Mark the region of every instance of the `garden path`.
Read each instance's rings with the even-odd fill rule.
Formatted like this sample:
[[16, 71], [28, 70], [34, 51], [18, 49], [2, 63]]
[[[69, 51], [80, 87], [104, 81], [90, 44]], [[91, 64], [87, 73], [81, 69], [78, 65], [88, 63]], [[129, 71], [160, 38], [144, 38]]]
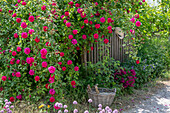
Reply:
[[142, 101], [140, 104], [136, 104], [135, 107], [126, 111], [123, 111], [123, 113], [170, 113], [170, 81], [167, 81], [163, 83], [167, 86], [163, 88], [156, 93], [152, 96], [146, 100]]

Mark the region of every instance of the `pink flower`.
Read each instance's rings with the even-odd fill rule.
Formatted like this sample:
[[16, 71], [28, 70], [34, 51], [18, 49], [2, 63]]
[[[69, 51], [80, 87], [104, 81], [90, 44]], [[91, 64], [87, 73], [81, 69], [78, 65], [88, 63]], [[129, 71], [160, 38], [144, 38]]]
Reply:
[[22, 99], [22, 95], [21, 94], [16, 97], [16, 98], [20, 100]]
[[20, 52], [21, 51], [21, 47], [17, 47], [17, 52]]
[[20, 72], [16, 72], [15, 76], [16, 74], [16, 77], [21, 77], [21, 76]]
[[36, 43], [40, 42], [40, 39], [37, 37], [34, 39]]
[[55, 90], [54, 89], [50, 89], [49, 93], [52, 95], [56, 94], [55, 93]]
[[70, 65], [72, 64], [72, 61], [70, 60], [68, 60], [67, 64]]
[[15, 73], [12, 73], [13, 78], [15, 75]]
[[62, 70], [65, 71], [66, 69], [66, 67], [62, 67]]
[[110, 19], [109, 17], [107, 20], [108, 23], [111, 23], [112, 21], [111, 17]]
[[18, 65], [20, 62], [20, 60], [18, 58], [16, 62]]
[[43, 29], [45, 32], [48, 31], [48, 27], [47, 26], [43, 26]]
[[77, 12], [81, 14], [84, 10], [82, 8], [78, 8], [77, 11]]
[[30, 16], [29, 19], [30, 22], [33, 22], [34, 20], [34, 16]]
[[58, 62], [59, 65], [62, 65], [62, 62]]
[[46, 68], [47, 66], [47, 62], [43, 61], [42, 63], [42, 67]]
[[22, 38], [27, 38], [28, 36], [26, 32], [23, 32], [21, 35]]
[[55, 100], [54, 96], [53, 98], [52, 96], [49, 100], [50, 102], [54, 102]]
[[14, 35], [14, 38], [18, 38], [18, 34], [16, 32]]
[[15, 12], [12, 16], [12, 17], [16, 17], [17, 15]]
[[35, 81], [39, 81], [40, 79], [39, 75], [38, 77], [37, 75], [35, 78]]
[[72, 1], [71, 1], [67, 4], [72, 5], [75, 3]]
[[144, 2], [145, 2], [145, 0], [141, 1]]
[[88, 24], [88, 20], [86, 18], [84, 21], [85, 24]]
[[135, 22], [135, 19], [133, 18], [132, 17], [130, 21], [133, 23]]
[[64, 55], [63, 51], [62, 53], [61, 51], [60, 56], [63, 57]]
[[131, 34], [132, 33], [132, 29], [130, 29]]
[[61, 15], [61, 19], [65, 18], [64, 17], [64, 15]]
[[69, 35], [68, 39], [69, 37], [70, 41], [73, 37], [73, 35]]
[[91, 21], [89, 21], [89, 24], [92, 25], [94, 23]]
[[104, 43], [106, 44], [110, 41], [108, 39], [104, 39]]
[[64, 24], [68, 21], [66, 19], [63, 20]]
[[72, 41], [71, 41], [73, 45], [77, 44], [77, 40], [76, 39], [72, 39]]
[[29, 73], [30, 75], [34, 75], [35, 74], [33, 70], [30, 70]]
[[29, 48], [25, 48], [24, 51], [25, 54], [29, 54], [31, 51], [31, 49]]
[[67, 22], [66, 25], [68, 27], [72, 26], [71, 25], [71, 23]]
[[94, 34], [94, 39], [98, 39], [98, 34], [96, 34], [98, 33]]
[[74, 35], [77, 34], [78, 31], [77, 30], [73, 30], [73, 33]]
[[18, 3], [22, 2], [20, 1], [22, 0], [17, 0]]
[[22, 4], [23, 5], [25, 6], [26, 4], [27, 3], [23, 1]]
[[16, 56], [17, 52], [16, 54], [16, 51], [13, 51], [12, 54], [12, 56]]
[[22, 22], [21, 21], [21, 18], [17, 18], [16, 21], [18, 23]]
[[76, 3], [75, 6], [76, 7], [80, 7], [80, 4]]
[[103, 16], [101, 19], [100, 17], [100, 22], [104, 23], [105, 22], [105, 18]]
[[86, 13], [81, 13], [81, 17], [84, 18], [86, 17]]
[[75, 71], [78, 71], [79, 69], [78, 65], [77, 67], [76, 65], [74, 68]]
[[14, 11], [12, 10], [7, 11], [10, 13], [11, 13]]
[[50, 83], [54, 83], [54, 78], [52, 77], [50, 77], [49, 80]]
[[55, 4], [53, 1], [52, 6], [56, 6], [56, 2]]
[[69, 11], [66, 11], [65, 14], [65, 16], [69, 16]]
[[26, 28], [27, 26], [28, 25], [24, 22], [22, 22], [21, 25], [22, 28]]
[[32, 30], [31, 28], [28, 33], [31, 34], [34, 32], [33, 28]]
[[136, 25], [137, 27], [141, 26], [141, 22], [140, 21], [136, 21]]
[[107, 28], [108, 30], [112, 30], [112, 26], [108, 26]]
[[7, 77], [6, 76], [2, 76], [1, 80], [2, 79], [4, 81], [6, 81]]
[[50, 73], [54, 73], [56, 69], [54, 66], [50, 66], [48, 69]]
[[82, 35], [82, 38], [85, 39], [88, 37], [86, 35]]
[[44, 5], [40, 8], [44, 11], [46, 8], [46, 6]]
[[46, 55], [47, 54], [47, 50], [44, 48], [40, 50], [41, 55]]
[[97, 29], [101, 28], [100, 27], [100, 24], [96, 24], [95, 27]]

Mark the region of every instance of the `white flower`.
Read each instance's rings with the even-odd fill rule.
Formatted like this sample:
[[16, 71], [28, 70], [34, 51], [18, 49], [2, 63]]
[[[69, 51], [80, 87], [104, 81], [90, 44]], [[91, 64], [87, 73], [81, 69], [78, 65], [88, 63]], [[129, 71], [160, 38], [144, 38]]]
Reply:
[[76, 106], [77, 102], [78, 101], [73, 101], [73, 105], [74, 103]]

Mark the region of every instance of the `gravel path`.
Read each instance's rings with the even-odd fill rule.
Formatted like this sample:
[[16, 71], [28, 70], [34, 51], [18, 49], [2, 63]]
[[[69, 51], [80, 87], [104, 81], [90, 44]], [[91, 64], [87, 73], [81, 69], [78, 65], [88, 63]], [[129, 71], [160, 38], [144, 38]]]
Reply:
[[136, 106], [133, 108], [123, 112], [124, 113], [170, 113], [170, 81], [168, 81], [164, 84], [166, 84], [166, 86], [167, 87], [163, 88], [155, 94], [150, 98], [146, 100], [141, 102], [141, 104], [134, 105]]

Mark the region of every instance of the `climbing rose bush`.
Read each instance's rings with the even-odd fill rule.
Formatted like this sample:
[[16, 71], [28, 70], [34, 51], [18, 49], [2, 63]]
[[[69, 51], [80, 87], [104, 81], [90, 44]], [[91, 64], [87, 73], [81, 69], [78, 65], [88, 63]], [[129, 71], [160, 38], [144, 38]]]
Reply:
[[[43, 96], [49, 101], [52, 103], [62, 98], [64, 93], [72, 94], [73, 90], [79, 87], [85, 87], [85, 84], [82, 84], [83, 76], [80, 75], [81, 63], [81, 54], [88, 52], [93, 51], [93, 47], [89, 46], [89, 44], [94, 44], [98, 42], [102, 42], [102, 44], [110, 44], [108, 36], [112, 36], [112, 32], [115, 27], [122, 27], [124, 31], [128, 31], [132, 28], [131, 32], [127, 32], [130, 38], [134, 36], [132, 34], [140, 32], [142, 25], [139, 14], [133, 10], [129, 11], [127, 6], [120, 6], [121, 2], [112, 0], [108, 1], [104, 1], [96, 0], [95, 3], [91, 1], [85, 2], [87, 1], [51, 0], [47, 2], [43, 0], [32, 1], [24, 0], [26, 1], [14, 0], [15, 1], [2, 2], [2, 4], [8, 4], [9, 6], [4, 6], [0, 12], [2, 22], [8, 21], [8, 25], [3, 27], [2, 33], [4, 37], [0, 43], [2, 47], [0, 51], [2, 51], [0, 55], [2, 59], [4, 69], [1, 73], [2, 77], [2, 92], [6, 98], [14, 97], [16, 100], [29, 99], [37, 101]], [[127, 2], [129, 4], [133, 4], [134, 9], [138, 7], [143, 8], [143, 3], [139, 6], [139, 1], [135, 3]], [[131, 40], [131, 44], [136, 48], [138, 43], [134, 40]], [[49, 92], [54, 92], [54, 96], [47, 92]], [[121, 14], [119, 11], [121, 8]]]

